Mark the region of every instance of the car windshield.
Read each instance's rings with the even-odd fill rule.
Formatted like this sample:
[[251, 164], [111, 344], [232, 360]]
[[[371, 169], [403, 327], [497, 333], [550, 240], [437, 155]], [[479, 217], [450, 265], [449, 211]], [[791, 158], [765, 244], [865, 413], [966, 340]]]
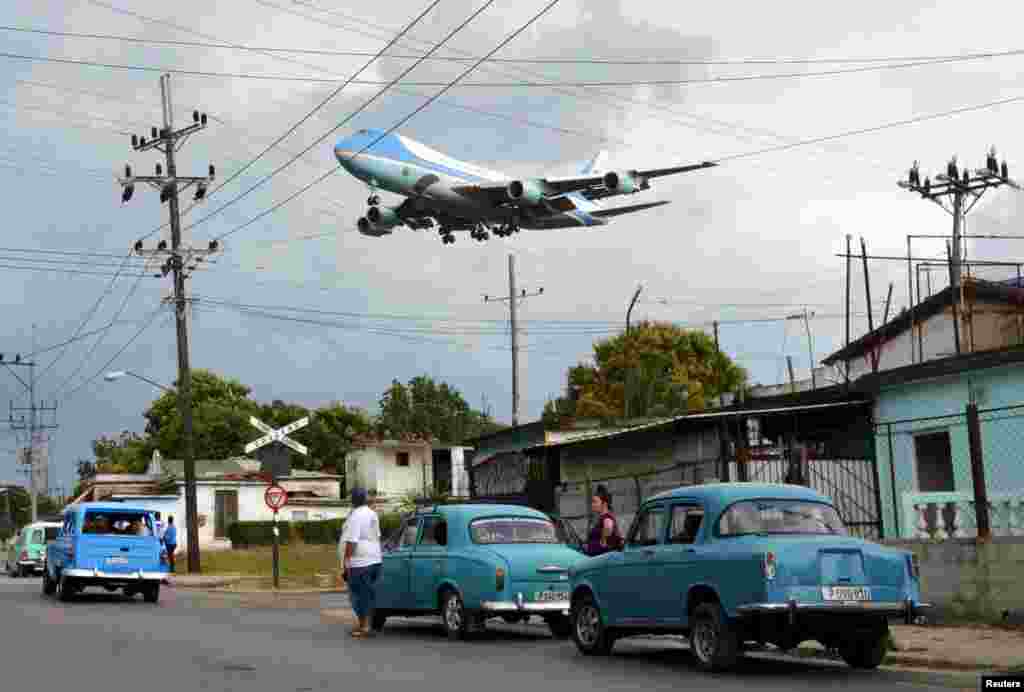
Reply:
[[154, 536], [148, 514], [143, 512], [123, 512], [93, 511], [87, 513], [84, 520], [82, 530], [82, 534], [93, 534], [123, 536]]
[[739, 502], [731, 506], [722, 516], [719, 521], [719, 536], [735, 536], [757, 534], [787, 534], [846, 535], [847, 531], [835, 509], [827, 504], [809, 501], [779, 500], [758, 500]]
[[472, 539], [476, 544], [522, 544], [531, 543], [558, 544], [563, 542], [559, 537], [554, 524], [550, 520], [537, 518], [527, 518], [497, 518], [479, 519], [472, 522], [469, 527]]

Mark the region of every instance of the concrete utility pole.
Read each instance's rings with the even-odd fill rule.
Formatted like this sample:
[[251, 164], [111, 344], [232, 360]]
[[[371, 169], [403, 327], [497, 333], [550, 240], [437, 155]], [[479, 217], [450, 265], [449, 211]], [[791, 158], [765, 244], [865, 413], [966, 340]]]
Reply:
[[[13, 363], [4, 359], [4, 355], [0, 353], [0, 361], [27, 390], [29, 397], [29, 407], [15, 407], [12, 401], [10, 405], [9, 423], [12, 430], [27, 432], [27, 441], [23, 456], [19, 459], [29, 477], [29, 492], [31, 500], [31, 521], [36, 522], [38, 515], [39, 476], [43, 474], [47, 481], [41, 490], [47, 491], [49, 474], [47, 466], [49, 462], [48, 457], [37, 453], [37, 445], [47, 440], [41, 433], [59, 427], [55, 424], [47, 424], [41, 421], [40, 414], [47, 412], [57, 412], [57, 401], [51, 407], [42, 402], [37, 403], [35, 396], [35, 361], [22, 361], [20, 354], [15, 356]], [[24, 366], [29, 368], [29, 376], [27, 384], [10, 366]], [[40, 466], [46, 469], [45, 475], [40, 472]], [[14, 413], [22, 413], [17, 420]], [[28, 420], [25, 419], [24, 413], [28, 413]], [[33, 324], [33, 343], [35, 326]]]
[[[997, 162], [996, 151], [993, 146], [987, 156], [985, 168], [976, 170], [972, 173], [965, 167], [959, 170], [955, 156], [949, 161], [945, 174], [936, 175], [934, 185], [929, 177], [925, 177], [922, 184], [918, 161], [913, 162], [906, 181], [898, 181], [898, 185], [936, 204], [953, 216], [951, 255], [952, 270], [950, 279], [954, 294], [961, 289], [961, 278], [963, 263], [963, 244], [962, 229], [966, 216], [981, 199], [987, 190], [1005, 185], [1020, 190], [1020, 186], [1008, 176], [1007, 161]], [[908, 301], [911, 307], [912, 336], [916, 325], [914, 321], [914, 300], [912, 283], [911, 242], [908, 236]], [[923, 353], [918, 356], [923, 360]]]
[[187, 137], [206, 127], [207, 115], [194, 110], [192, 125], [179, 130], [173, 130], [173, 107], [169, 75], [162, 75], [161, 82], [163, 128], [152, 127], [150, 142], [144, 137], [131, 136], [133, 149], [140, 152], [155, 149], [165, 154], [167, 175], [163, 175], [160, 164], [156, 165], [156, 176], [132, 176], [131, 167], [126, 165], [126, 177], [120, 181], [124, 189], [121, 201], [126, 202], [131, 199], [136, 181], [148, 183], [160, 190], [160, 202], [167, 202], [170, 210], [171, 247], [168, 252], [166, 241], [161, 241], [155, 250], [144, 250], [141, 239], [135, 245], [135, 252], [140, 255], [167, 256], [158, 277], [173, 273], [179, 377], [177, 389], [184, 430], [185, 459], [184, 464], [188, 553], [188, 570], [192, 573], [200, 573], [200, 563], [191, 392], [191, 381], [186, 313], [188, 300], [185, 293], [186, 268], [190, 272], [209, 255], [218, 251], [218, 241], [211, 241], [207, 249], [182, 248], [180, 218], [179, 193], [195, 184], [195, 201], [205, 200], [208, 186], [215, 178], [214, 165], [209, 165], [209, 175], [204, 177], [177, 176], [175, 154]]
[[[624, 415], [627, 421], [630, 416], [630, 396], [632, 389], [631, 385], [632, 383], [633, 363], [629, 362], [626, 374], [626, 381], [624, 401]], [[638, 300], [643, 288], [641, 283], [637, 288], [629, 304], [626, 315], [626, 335], [629, 336], [631, 327], [631, 314]]]
[[510, 308], [510, 321], [512, 360], [512, 370], [513, 426], [519, 426], [519, 368], [518, 353], [519, 349], [518, 336], [517, 303], [528, 298], [543, 295], [543, 288], [538, 289], [537, 292], [528, 294], [525, 289], [517, 293], [515, 278], [515, 268], [514, 255], [509, 254], [509, 294], [507, 298], [484, 295], [484, 303], [508, 301]]

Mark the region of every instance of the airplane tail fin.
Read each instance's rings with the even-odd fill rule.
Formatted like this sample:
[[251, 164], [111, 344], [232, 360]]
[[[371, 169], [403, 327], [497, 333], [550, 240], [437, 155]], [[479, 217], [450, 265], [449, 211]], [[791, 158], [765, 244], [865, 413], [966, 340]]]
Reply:
[[602, 150], [583, 166], [580, 172], [581, 175], [595, 175], [599, 173], [607, 160], [607, 151]]

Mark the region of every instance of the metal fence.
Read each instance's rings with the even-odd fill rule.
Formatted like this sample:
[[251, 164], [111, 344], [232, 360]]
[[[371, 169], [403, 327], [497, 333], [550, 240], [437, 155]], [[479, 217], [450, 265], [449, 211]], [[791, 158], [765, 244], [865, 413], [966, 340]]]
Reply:
[[875, 426], [875, 435], [885, 531], [886, 537], [943, 539], [975, 537], [987, 527], [990, 535], [1024, 535], [1024, 404], [1006, 407], [979, 409], [967, 405], [963, 413], [882, 421]]

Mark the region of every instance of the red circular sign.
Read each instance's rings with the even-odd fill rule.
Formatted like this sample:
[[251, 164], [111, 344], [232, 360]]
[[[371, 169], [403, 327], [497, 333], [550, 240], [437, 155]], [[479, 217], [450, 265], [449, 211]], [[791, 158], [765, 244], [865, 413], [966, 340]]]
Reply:
[[267, 488], [264, 498], [267, 506], [272, 510], [276, 512], [286, 505], [288, 497], [286, 490], [282, 487], [275, 484]]

